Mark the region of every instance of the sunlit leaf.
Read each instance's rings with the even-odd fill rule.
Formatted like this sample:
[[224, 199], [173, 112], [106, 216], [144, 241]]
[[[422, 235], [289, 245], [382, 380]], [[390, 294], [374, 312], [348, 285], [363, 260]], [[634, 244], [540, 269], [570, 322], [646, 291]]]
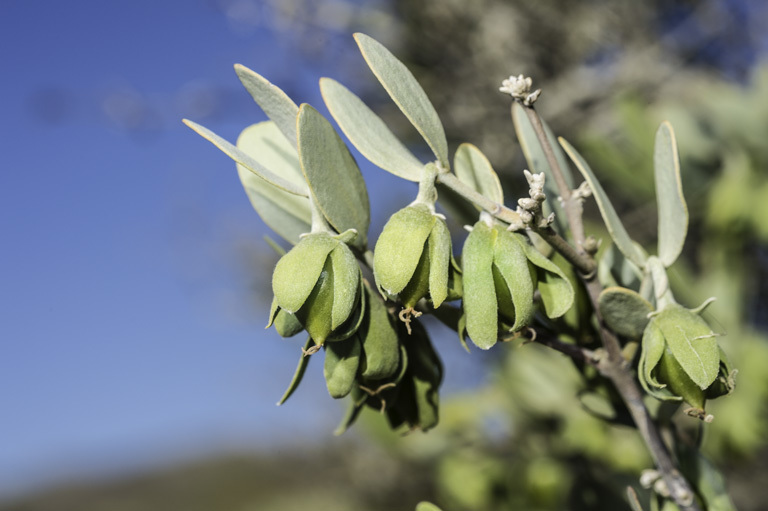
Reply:
[[[299, 241], [299, 236], [310, 231], [311, 221], [310, 207], [308, 198], [290, 194], [268, 183], [241, 165], [237, 163], [238, 175], [252, 205], [267, 226], [288, 241], [294, 244]], [[267, 121], [247, 127], [240, 135], [237, 142], [237, 147], [260, 162], [277, 175], [300, 186], [306, 186], [296, 152], [282, 135], [273, 122]]]
[[301, 167], [316, 203], [330, 224], [340, 233], [353, 228], [359, 233], [352, 243], [359, 248], [364, 248], [367, 243], [367, 232], [370, 221], [369, 202], [365, 183], [355, 162], [344, 143], [328, 121], [310, 105], [304, 104], [300, 108], [297, 121], [298, 131], [298, 148]]
[[484, 196], [499, 204], [503, 204], [503, 191], [497, 175], [490, 163], [483, 153], [474, 145], [468, 143], [464, 143], [459, 146], [454, 156], [454, 171], [457, 177], [463, 182]]
[[256, 102], [281, 131], [292, 147], [297, 147], [296, 122], [298, 107], [282, 90], [257, 73], [240, 64], [235, 64], [235, 70], [242, 83]]
[[433, 106], [426, 94], [407, 67], [382, 45], [371, 37], [361, 33], [356, 33], [355, 38], [360, 48], [362, 55], [377, 78], [400, 109], [424, 138], [443, 167], [449, 168], [447, 143], [443, 127]]
[[419, 182], [423, 165], [397, 138], [384, 123], [363, 101], [341, 84], [329, 78], [321, 78], [320, 83], [321, 92], [328, 109], [347, 137], [362, 154], [374, 164], [403, 179]]
[[642, 269], [645, 265], [645, 258], [635, 245], [624, 227], [608, 197], [589, 166], [580, 154], [566, 140], [561, 137], [559, 141], [590, 187], [600, 210], [602, 217], [611, 236], [617, 247], [628, 259]]
[[634, 291], [621, 287], [609, 287], [602, 292], [598, 299], [599, 310], [607, 326], [616, 333], [631, 339], [640, 339], [649, 320], [648, 314], [654, 311], [651, 304]]
[[305, 186], [300, 186], [288, 180], [276, 175], [250, 156], [227, 141], [206, 128], [190, 120], [184, 119], [184, 123], [203, 137], [208, 140], [239, 164], [243, 165], [247, 169], [275, 186], [292, 194], [300, 196], [308, 196], [308, 192]]
[[466, 331], [470, 338], [479, 348], [487, 350], [497, 342], [498, 334], [498, 307], [492, 269], [496, 232], [486, 225], [484, 221], [478, 221], [464, 243], [462, 254], [462, 262], [464, 293], [463, 305], [466, 316]]
[[668, 122], [663, 122], [656, 133], [654, 152], [654, 170], [658, 208], [658, 249], [659, 257], [666, 267], [671, 266], [680, 254], [685, 241], [688, 224], [688, 212], [682, 188], [679, 159], [675, 137], [672, 127]]

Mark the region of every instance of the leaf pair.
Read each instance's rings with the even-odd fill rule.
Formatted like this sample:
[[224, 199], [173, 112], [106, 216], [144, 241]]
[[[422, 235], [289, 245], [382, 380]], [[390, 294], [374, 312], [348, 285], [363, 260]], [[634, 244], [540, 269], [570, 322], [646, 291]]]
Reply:
[[[344, 133], [363, 155], [379, 167], [407, 180], [418, 182], [424, 165], [405, 147], [380, 118], [353, 93], [339, 83], [329, 78], [322, 78], [320, 84], [325, 103]], [[355, 38], [366, 62], [392, 99], [426, 141], [441, 166], [445, 169], [449, 168], [447, 143], [443, 127], [435, 110], [426, 94], [407, 67], [382, 45], [367, 35], [356, 33]]]
[[343, 142], [328, 121], [311, 106], [304, 104], [299, 107], [281, 90], [256, 73], [240, 65], [236, 65], [235, 69], [242, 83], [272, 121], [258, 124], [245, 129], [235, 146], [198, 124], [185, 119], [185, 123], [236, 161], [243, 185], [254, 207], [267, 225], [289, 242], [297, 244], [299, 235], [310, 230], [311, 218], [308, 199], [312, 200], [327, 222], [339, 233], [353, 228], [359, 234], [353, 243], [362, 250], [366, 245], [370, 217], [367, 190], [357, 165]]

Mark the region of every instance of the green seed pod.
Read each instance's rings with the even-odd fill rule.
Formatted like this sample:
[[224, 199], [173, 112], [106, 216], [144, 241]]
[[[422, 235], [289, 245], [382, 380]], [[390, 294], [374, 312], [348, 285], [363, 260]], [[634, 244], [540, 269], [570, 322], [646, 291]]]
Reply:
[[520, 235], [496, 226], [492, 227], [482, 220], [475, 224], [464, 245], [462, 261], [463, 266], [464, 310], [466, 318], [466, 331], [475, 344], [482, 349], [488, 349], [496, 343], [498, 338], [499, 321], [510, 324], [513, 331], [521, 329], [531, 321], [534, 312], [533, 297], [536, 278], [534, 267], [530, 264]]
[[689, 414], [705, 419], [704, 409], [705, 399], [727, 394], [733, 389], [733, 373], [725, 355], [716, 343], [715, 335], [707, 324], [696, 312], [673, 303], [668, 305], [651, 319], [644, 331], [642, 342], [642, 350], [638, 371], [640, 382], [648, 393], [661, 400], [685, 400], [695, 409]]
[[374, 273], [377, 285], [390, 295], [398, 295], [406, 308], [412, 307], [422, 298], [428, 295], [436, 308], [448, 297], [449, 270], [451, 259], [451, 239], [445, 221], [425, 204], [418, 203], [399, 210], [389, 219], [377, 241], [374, 253]]
[[349, 248], [343, 241], [327, 233], [314, 233], [306, 236], [278, 262], [273, 275], [272, 283], [276, 307], [280, 310], [273, 314], [279, 315], [281, 310], [294, 315], [299, 323], [305, 328], [317, 345], [321, 345], [338, 329], [349, 320], [360, 301], [360, 269], [354, 256]]

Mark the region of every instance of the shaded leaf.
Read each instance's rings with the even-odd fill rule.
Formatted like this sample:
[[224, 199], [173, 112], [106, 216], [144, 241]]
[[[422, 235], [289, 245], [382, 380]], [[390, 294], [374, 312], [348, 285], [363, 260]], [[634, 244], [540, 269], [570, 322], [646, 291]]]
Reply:
[[522, 246], [529, 261], [537, 267], [538, 281], [537, 285], [547, 317], [554, 318], [560, 317], [568, 311], [573, 304], [575, 293], [569, 280], [562, 270], [553, 262], [545, 257], [531, 245], [527, 241], [522, 235], [516, 235], [515, 240]]
[[343, 341], [332, 342], [325, 344], [324, 376], [329, 394], [335, 399], [341, 398], [349, 394], [355, 384], [355, 378], [359, 366], [361, 349], [359, 340], [357, 336], [353, 336]]
[[[278, 406], [283, 404], [294, 392], [300, 383], [306, 370], [310, 357], [304, 355], [303, 351], [290, 384], [277, 404]], [[308, 338], [304, 347], [304, 351], [308, 350], [313, 344], [312, 338]]]
[[381, 168], [403, 179], [419, 182], [423, 165], [388, 128], [381, 118], [377, 115], [358, 97], [341, 84], [329, 78], [321, 78], [320, 86], [324, 101], [332, 115], [352, 144], [370, 161]]
[[688, 212], [682, 188], [679, 159], [675, 137], [672, 127], [668, 122], [663, 122], [656, 133], [654, 152], [654, 171], [658, 209], [658, 249], [659, 257], [666, 267], [671, 266], [680, 254], [685, 241], [688, 224]]
[[365, 183], [355, 162], [346, 146], [328, 121], [310, 105], [301, 104], [297, 121], [298, 149], [301, 167], [312, 194], [313, 199], [328, 221], [339, 233], [354, 228], [358, 234], [353, 243], [358, 248], [364, 248], [367, 243], [367, 232], [370, 221], [369, 202]]
[[653, 311], [652, 305], [637, 293], [629, 289], [621, 287], [610, 287], [603, 290], [598, 299], [598, 306], [602, 317], [608, 327], [618, 334], [631, 339], [640, 339], [649, 321], [648, 315]]
[[424, 501], [417, 504], [415, 511], [440, 511], [442, 510], [435, 505], [429, 502]]
[[642, 269], [645, 265], [645, 260], [642, 254], [633, 243], [601, 185], [584, 159], [562, 136], [559, 141], [590, 187], [600, 210], [602, 217], [611, 236], [617, 247], [628, 259]]
[[429, 276], [429, 293], [434, 307], [438, 307], [448, 297], [448, 287], [451, 253], [451, 237], [447, 226], [442, 219], [437, 219], [428, 238]]
[[444, 130], [437, 113], [426, 94], [407, 67], [382, 45], [371, 37], [361, 33], [356, 33], [354, 37], [368, 65], [395, 103], [424, 138], [438, 160], [445, 169], [449, 168], [447, 143]]
[[255, 101], [275, 124], [283, 134], [292, 147], [297, 148], [296, 121], [298, 107], [282, 90], [268, 81], [259, 74], [240, 64], [235, 64], [235, 70], [240, 80]]
[[377, 380], [392, 376], [398, 368], [400, 361], [400, 353], [397, 333], [392, 324], [386, 307], [382, 300], [373, 294], [368, 287], [364, 285], [364, 291], [367, 295], [369, 307], [364, 322], [359, 331], [362, 342], [363, 354], [361, 376], [366, 379]]
[[511, 330], [516, 331], [531, 322], [534, 312], [533, 300], [534, 290], [534, 283], [531, 277], [528, 260], [525, 252], [514, 238], [518, 235], [505, 231], [500, 231], [495, 245], [494, 264], [503, 278], [514, 306], [514, 323]]

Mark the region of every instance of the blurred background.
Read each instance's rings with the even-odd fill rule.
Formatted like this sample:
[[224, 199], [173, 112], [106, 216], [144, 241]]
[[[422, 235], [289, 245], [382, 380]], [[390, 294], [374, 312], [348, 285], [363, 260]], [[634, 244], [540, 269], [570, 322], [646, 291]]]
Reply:
[[[620, 492], [651, 464], [633, 431], [603, 425], [574, 400], [579, 378], [568, 362], [535, 346], [464, 354], [453, 333], [428, 322], [433, 339], [446, 363], [441, 425], [429, 434], [391, 435], [377, 414], [368, 414], [342, 438], [331, 435], [344, 407], [326, 394], [319, 364], [312, 364], [300, 390], [281, 408], [275, 406], [295, 367], [301, 340], [282, 340], [266, 325], [271, 271], [277, 257], [262, 239], [269, 232], [249, 205], [230, 160], [179, 122], [183, 116], [199, 122], [232, 141], [246, 125], [266, 119], [234, 75], [232, 64], [243, 63], [281, 87], [298, 103], [308, 101], [325, 113], [316, 82], [322, 75], [337, 78], [366, 99], [416, 151], [426, 150], [364, 65], [350, 34], [362, 30], [384, 43], [413, 70], [437, 108], [453, 148], [467, 140], [483, 149], [501, 176], [509, 198], [521, 194], [523, 161], [509, 117], [509, 100], [497, 92], [502, 78], [523, 72], [545, 91], [537, 107], [553, 128], [578, 147], [607, 186], [636, 240], [652, 243], [656, 224], [652, 175], [652, 138], [660, 120], [669, 119], [676, 129], [692, 220], [684, 260], [676, 264], [677, 294], [688, 307], [716, 294], [713, 316], [739, 374], [736, 394], [713, 404], [715, 419], [704, 439], [704, 452], [723, 468], [739, 510], [764, 510], [768, 489], [768, 197], [768, 5], [761, 0], [660, 1], [270, 0], [100, 1], [0, 0], [0, 240], [0, 510], [299, 510], [410, 510], [419, 500], [434, 499], [447, 509], [625, 509]], [[357, 155], [371, 192], [373, 241], [389, 215], [412, 200], [416, 188], [374, 168]]]

